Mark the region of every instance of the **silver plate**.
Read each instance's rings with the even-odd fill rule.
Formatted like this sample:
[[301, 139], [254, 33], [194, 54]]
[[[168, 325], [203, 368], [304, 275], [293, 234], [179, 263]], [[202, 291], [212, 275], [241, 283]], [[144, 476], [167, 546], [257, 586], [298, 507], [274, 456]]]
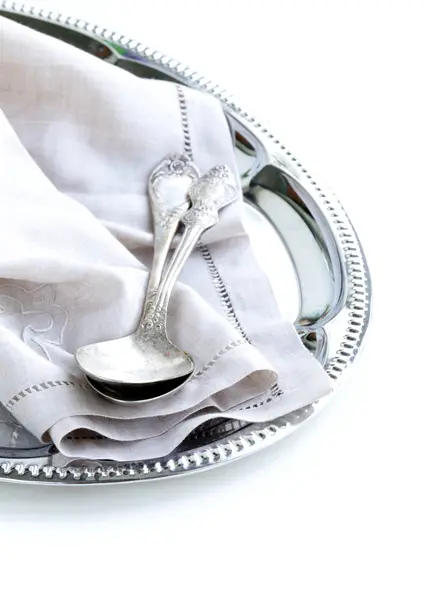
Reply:
[[[371, 282], [365, 258], [357, 236], [345, 212], [334, 195], [324, 191], [298, 160], [278, 141], [216, 85], [184, 65], [142, 44], [109, 30], [44, 9], [25, 6], [19, 2], [0, 0], [0, 14], [73, 45], [107, 62], [143, 77], [179, 82], [212, 94], [222, 102], [236, 143], [237, 160], [242, 174], [242, 187], [248, 206], [246, 222], [256, 254], [269, 274], [282, 312], [293, 321], [305, 345], [323, 365], [336, 388], [346, 369], [357, 357], [369, 325], [371, 294]], [[50, 446], [43, 446], [3, 409], [0, 413], [0, 478], [10, 481], [61, 484], [89, 484], [146, 480], [194, 472], [224, 464], [262, 449], [288, 435], [323, 407], [325, 402], [321, 401], [265, 424], [251, 425], [237, 421], [227, 421], [219, 418], [207, 423], [191, 434], [179, 448], [168, 456], [143, 462], [127, 463], [68, 460]]]

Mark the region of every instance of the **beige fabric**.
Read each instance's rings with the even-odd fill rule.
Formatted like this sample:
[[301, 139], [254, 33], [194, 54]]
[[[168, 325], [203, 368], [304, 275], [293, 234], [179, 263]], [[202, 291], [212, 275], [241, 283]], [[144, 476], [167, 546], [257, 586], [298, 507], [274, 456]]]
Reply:
[[[167, 454], [197, 425], [216, 415], [262, 422], [314, 401], [330, 391], [328, 378], [312, 356], [304, 349], [291, 324], [282, 319], [267, 278], [255, 260], [242, 221], [242, 201], [222, 211], [220, 224], [205, 235], [206, 251], [193, 253], [173, 294], [169, 319], [170, 338], [193, 355], [198, 373], [179, 393], [141, 407], [112, 405], [89, 391], [73, 357], [77, 346], [130, 334], [137, 325], [147, 280], [153, 239], [146, 189], [149, 173], [166, 154], [184, 150], [181, 117], [175, 85], [163, 82], [142, 80], [46, 36], [0, 19], [0, 317], [0, 402], [40, 440], [52, 439], [65, 456], [133, 460]], [[202, 173], [220, 162], [237, 171], [230, 136], [220, 105], [210, 97], [191, 90], [185, 90], [194, 157]], [[219, 276], [229, 295], [234, 309], [228, 311], [219, 294]], [[213, 279], [213, 263], [218, 277]]]

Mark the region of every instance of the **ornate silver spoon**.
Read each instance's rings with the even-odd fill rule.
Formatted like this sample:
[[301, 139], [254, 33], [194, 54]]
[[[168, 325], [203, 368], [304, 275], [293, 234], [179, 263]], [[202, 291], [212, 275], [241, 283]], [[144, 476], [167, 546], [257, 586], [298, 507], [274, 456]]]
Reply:
[[[145, 300], [140, 322], [140, 325], [145, 318], [145, 312], [152, 302], [163, 273], [172, 241], [175, 235], [181, 218], [190, 206], [188, 195], [189, 185], [200, 177], [200, 173], [197, 167], [187, 154], [170, 154], [161, 161], [150, 175], [148, 183], [148, 195], [150, 208], [153, 220], [154, 234], [153, 260], [150, 272]], [[89, 354], [95, 353], [94, 344], [78, 349], [76, 356], [81, 367], [89, 362]], [[105, 366], [101, 364], [101, 369], [104, 375]], [[107, 368], [112, 369], [111, 363]]]
[[231, 172], [226, 166], [216, 166], [204, 176], [192, 183], [189, 192], [191, 207], [183, 216], [181, 220], [185, 227], [181, 240], [173, 255], [169, 265], [156, 288], [147, 297], [139, 325], [134, 334], [116, 340], [94, 344], [78, 349], [76, 355], [78, 363], [88, 377], [90, 383], [95, 390], [102, 395], [117, 402], [147, 402], [163, 396], [181, 387], [193, 374], [195, 366], [191, 357], [172, 343], [168, 338], [166, 326], [168, 304], [172, 290], [184, 265], [202, 234], [218, 222], [218, 211], [235, 200], [238, 196], [237, 188]]

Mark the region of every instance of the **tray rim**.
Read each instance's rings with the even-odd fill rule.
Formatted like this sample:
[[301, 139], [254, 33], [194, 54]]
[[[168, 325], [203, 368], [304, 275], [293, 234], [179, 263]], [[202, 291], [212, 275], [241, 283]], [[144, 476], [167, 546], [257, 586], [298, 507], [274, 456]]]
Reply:
[[[14, 14], [20, 14], [64, 27], [121, 47], [138, 55], [146, 64], [171, 76], [189, 86], [209, 93], [219, 100], [233, 117], [245, 123], [246, 127], [259, 139], [270, 145], [273, 153], [274, 164], [287, 171], [291, 177], [294, 171], [301, 179], [301, 183], [313, 197], [325, 215], [342, 255], [352, 301], [363, 306], [356, 309], [356, 319], [347, 299], [348, 316], [346, 329], [350, 330], [350, 351], [340, 354], [341, 349], [326, 363], [326, 370], [334, 384], [339, 384], [347, 369], [357, 358], [364, 343], [371, 316], [371, 278], [363, 250], [355, 230], [347, 214], [334, 194], [324, 191], [294, 155], [260, 123], [235, 101], [228, 92], [204, 76], [178, 61], [127, 36], [72, 16], [10, 0], [0, 0], [0, 10]], [[27, 459], [0, 459], [0, 481], [65, 485], [80, 484], [124, 483], [149, 480], [198, 472], [226, 464], [262, 449], [289, 435], [301, 425], [319, 412], [328, 402], [330, 395], [314, 404], [274, 420], [266, 425], [250, 424], [251, 431], [200, 448], [157, 459], [97, 466], [56, 466], [56, 462], [48, 464], [48, 456]]]

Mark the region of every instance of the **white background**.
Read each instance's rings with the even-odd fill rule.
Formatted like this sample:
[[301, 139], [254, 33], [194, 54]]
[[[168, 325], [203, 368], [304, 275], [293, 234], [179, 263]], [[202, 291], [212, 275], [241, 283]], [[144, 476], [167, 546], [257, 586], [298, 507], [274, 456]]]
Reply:
[[[327, 410], [295, 436], [262, 453], [224, 468], [193, 477], [128, 486], [69, 489], [0, 485], [0, 552], [3, 566], [0, 597], [124, 597], [232, 597], [322, 599], [439, 599], [440, 495], [438, 489], [440, 452], [438, 374], [438, 291], [440, 95], [439, 90], [440, 36], [440, 3], [436, 0], [222, 0], [124, 0], [57, 0], [36, 2], [116, 29], [182, 60], [231, 90], [243, 104], [270, 125], [274, 133], [287, 143], [316, 177], [336, 190], [359, 232], [371, 265], [375, 290], [374, 324], [361, 361]], [[5, 586], [16, 589], [7, 595]]]

